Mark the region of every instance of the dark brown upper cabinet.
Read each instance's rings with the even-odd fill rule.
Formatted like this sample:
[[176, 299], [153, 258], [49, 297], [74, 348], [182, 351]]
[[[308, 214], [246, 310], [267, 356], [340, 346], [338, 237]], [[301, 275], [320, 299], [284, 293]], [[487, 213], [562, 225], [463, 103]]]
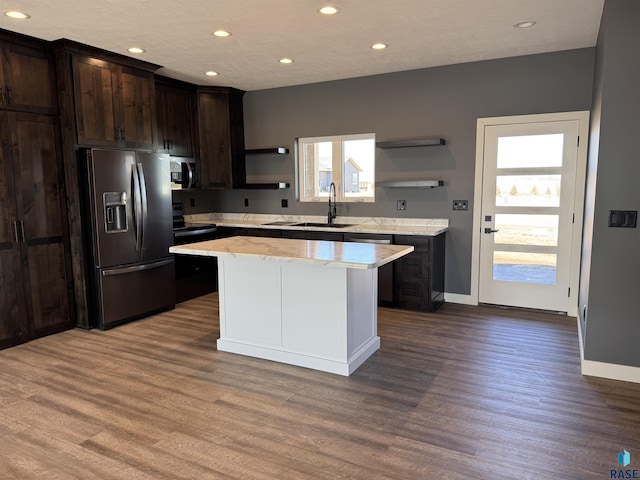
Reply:
[[244, 142], [243, 101], [244, 92], [236, 89], [223, 87], [206, 87], [198, 89], [197, 95], [197, 104], [199, 131], [201, 182], [202, 188], [242, 188], [246, 183], [245, 151]]
[[19, 111], [48, 114], [56, 114], [58, 110], [56, 90], [55, 64], [53, 58], [45, 48], [40, 48], [0, 41], [0, 108]]
[[78, 144], [89, 146], [112, 146], [139, 149], [155, 149], [156, 137], [155, 85], [153, 73], [83, 55], [75, 54], [72, 58], [73, 77]]
[[156, 107], [158, 131], [157, 146], [158, 152], [181, 157], [195, 157], [195, 109], [196, 100], [195, 89], [176, 85], [169, 83], [163, 79], [156, 78]]

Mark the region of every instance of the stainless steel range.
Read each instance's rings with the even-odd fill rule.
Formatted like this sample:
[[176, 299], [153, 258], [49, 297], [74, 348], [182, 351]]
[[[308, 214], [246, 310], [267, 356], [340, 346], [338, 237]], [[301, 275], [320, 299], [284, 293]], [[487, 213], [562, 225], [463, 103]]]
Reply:
[[[217, 260], [213, 257], [199, 257], [184, 255], [175, 255], [176, 289], [176, 299], [177, 303], [197, 297], [217, 290]], [[181, 245], [218, 238], [216, 224], [196, 224], [185, 222], [184, 217], [184, 206], [180, 203], [173, 203], [173, 229], [174, 245]]]

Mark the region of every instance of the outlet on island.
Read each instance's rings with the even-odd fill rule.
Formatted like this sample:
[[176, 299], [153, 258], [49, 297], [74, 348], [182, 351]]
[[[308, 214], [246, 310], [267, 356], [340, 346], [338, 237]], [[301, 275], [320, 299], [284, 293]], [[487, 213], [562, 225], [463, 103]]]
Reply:
[[397, 200], [397, 210], [407, 210], [407, 204], [406, 200]]
[[244, 200], [244, 206], [247, 207], [249, 206], [249, 200], [250, 199], [246, 198]]

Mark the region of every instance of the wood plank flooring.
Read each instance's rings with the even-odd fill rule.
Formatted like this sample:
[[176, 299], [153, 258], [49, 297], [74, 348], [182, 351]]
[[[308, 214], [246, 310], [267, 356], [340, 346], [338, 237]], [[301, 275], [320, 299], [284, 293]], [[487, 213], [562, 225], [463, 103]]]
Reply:
[[106, 331], [72, 330], [0, 351], [0, 479], [12, 479], [154, 479], [546, 479], [605, 480], [617, 466], [617, 452], [625, 448], [632, 454], [631, 468], [640, 468], [640, 385], [580, 376], [577, 329], [574, 318], [515, 310], [445, 304], [437, 313], [427, 314], [385, 309], [379, 311], [380, 350], [349, 378], [216, 351], [218, 296], [212, 294], [180, 304], [175, 310]]

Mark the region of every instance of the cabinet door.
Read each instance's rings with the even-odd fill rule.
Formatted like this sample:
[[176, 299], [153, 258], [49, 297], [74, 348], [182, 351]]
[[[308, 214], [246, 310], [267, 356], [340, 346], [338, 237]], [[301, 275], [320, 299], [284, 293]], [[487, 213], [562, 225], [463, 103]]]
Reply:
[[155, 85], [152, 74], [127, 67], [118, 67], [119, 75], [119, 81], [116, 98], [116, 117], [119, 121], [116, 127], [120, 128], [120, 138], [124, 146], [129, 148], [154, 149], [156, 136], [155, 127]]
[[276, 238], [280, 238], [282, 235], [280, 230], [274, 229], [249, 228], [248, 228], [238, 228], [238, 235], [243, 236], [269, 237]]
[[158, 151], [181, 157], [194, 157], [194, 130], [195, 94], [185, 89], [156, 83], [156, 95], [157, 101], [156, 106], [158, 122]]
[[16, 241], [17, 228], [16, 217], [15, 198], [10, 150], [11, 140], [8, 134], [9, 129], [7, 113], [0, 113], [0, 135], [2, 142], [0, 146], [0, 348], [5, 348], [28, 340], [29, 336], [27, 320], [24, 303], [24, 294], [21, 287], [22, 283], [20, 265], [20, 256], [19, 245]]
[[119, 127], [116, 117], [116, 111], [114, 103], [114, 92], [117, 85], [117, 71], [114, 65], [104, 61], [84, 56], [74, 56], [72, 61], [73, 67], [73, 72], [78, 143], [82, 145], [95, 146], [108, 146], [119, 145], [120, 139]]
[[55, 66], [51, 56], [44, 50], [5, 42], [2, 47], [4, 77], [3, 86], [3, 99], [5, 108], [38, 113], [46, 113], [53, 114], [57, 113], [57, 101], [55, 71]]
[[409, 236], [396, 235], [394, 243], [400, 245], [414, 245], [414, 252], [402, 257], [395, 262], [394, 294], [397, 307], [403, 309], [422, 311], [431, 311], [433, 308], [431, 303], [429, 262], [431, 245], [431, 237]]
[[67, 265], [64, 246], [64, 221], [62, 203], [64, 199], [62, 166], [58, 143], [58, 128], [55, 118], [50, 116], [21, 113], [13, 113], [10, 118], [9, 126], [13, 139], [13, 153], [14, 181], [16, 189], [16, 211], [21, 223], [19, 235], [24, 283], [24, 293], [27, 299], [26, 309], [32, 337], [37, 337], [71, 327], [68, 302], [70, 286], [67, 281]]
[[338, 241], [343, 241], [343, 234], [338, 232], [329, 232], [311, 231], [307, 231], [306, 238], [310, 240], [315, 240]]
[[201, 183], [203, 188], [241, 188], [246, 182], [242, 104], [242, 95], [223, 92], [207, 92], [198, 92], [198, 111], [200, 150]]

